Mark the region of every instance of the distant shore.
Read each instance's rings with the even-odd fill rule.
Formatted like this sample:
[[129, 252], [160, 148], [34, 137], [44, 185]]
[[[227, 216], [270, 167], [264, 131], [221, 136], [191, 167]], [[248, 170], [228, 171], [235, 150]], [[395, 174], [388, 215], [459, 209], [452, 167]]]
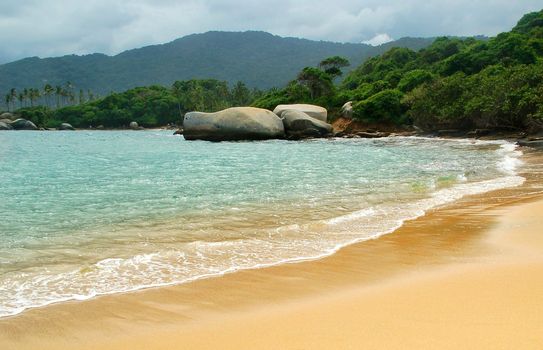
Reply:
[[320, 260], [247, 271], [176, 286], [101, 297], [83, 302], [68, 302], [31, 310], [19, 315], [0, 320], [0, 344], [3, 349], [160, 349], [179, 348], [179, 344], [191, 349], [246, 349], [415, 348], [539, 349], [543, 339], [543, 305], [540, 300], [543, 293], [543, 240], [539, 233], [543, 220], [539, 217], [543, 207], [543, 158], [540, 153], [528, 152], [525, 156], [527, 181], [523, 186], [465, 198], [455, 204], [432, 211], [422, 218], [409, 222], [392, 234], [344, 248], [334, 255]]

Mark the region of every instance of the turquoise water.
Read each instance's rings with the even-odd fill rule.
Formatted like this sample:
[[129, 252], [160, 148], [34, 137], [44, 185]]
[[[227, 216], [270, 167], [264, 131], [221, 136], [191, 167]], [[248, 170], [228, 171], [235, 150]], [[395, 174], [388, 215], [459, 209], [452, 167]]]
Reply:
[[196, 141], [188, 142], [168, 131], [29, 132], [0, 132], [0, 317], [15, 314], [26, 309], [64, 300], [85, 299], [98, 295], [178, 283], [234, 271], [329, 255], [344, 245], [373, 238], [393, 231], [406, 220], [420, 216], [429, 209], [455, 200], [463, 196], [521, 184], [524, 180], [516, 174], [520, 153], [509, 143], [398, 137], [382, 139], [338, 139], [297, 142], [281, 141], [214, 143]]

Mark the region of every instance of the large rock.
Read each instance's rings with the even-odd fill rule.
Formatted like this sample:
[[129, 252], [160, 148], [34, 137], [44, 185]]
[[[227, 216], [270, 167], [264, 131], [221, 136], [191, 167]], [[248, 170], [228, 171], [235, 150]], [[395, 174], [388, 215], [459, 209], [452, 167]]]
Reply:
[[0, 123], [1, 122], [8, 124], [11, 124], [13, 121], [10, 119], [3, 118], [5, 119], [0, 119]]
[[286, 105], [279, 105], [274, 109], [274, 113], [281, 117], [282, 113], [287, 110], [294, 110], [306, 113], [309, 116], [324, 122], [328, 121], [327, 120], [327, 110], [324, 108], [316, 105], [304, 104], [288, 104]]
[[130, 121], [129, 127], [134, 130], [137, 130], [139, 127], [138, 123], [134, 121], [132, 121], [131, 123]]
[[520, 146], [525, 147], [529, 147], [537, 149], [543, 149], [543, 140], [520, 140], [516, 143]]
[[12, 130], [12, 128], [10, 124], [8, 123], [6, 123], [2, 121], [0, 121], [0, 130]]
[[38, 129], [35, 124], [30, 121], [27, 120], [22, 118], [21, 118], [14, 120], [11, 124], [12, 128], [16, 130], [36, 130]]
[[321, 137], [329, 135], [332, 131], [332, 125], [312, 117], [303, 112], [295, 110], [287, 110], [282, 112], [283, 123], [285, 128], [285, 132], [288, 138], [293, 139], [298, 139], [312, 137]]
[[352, 101], [348, 101], [350, 102], [346, 102], [342, 107], [340, 112], [340, 116], [345, 118], [348, 119], [352, 119], [353, 114], [353, 110]]
[[11, 120], [15, 119], [15, 117], [12, 113], [6, 112], [1, 114], [0, 115], [0, 119], [7, 119]]
[[183, 129], [183, 134], [186, 140], [228, 141], [237, 140], [256, 140], [284, 138], [284, 128], [283, 123], [279, 117], [270, 111], [264, 109], [249, 107], [233, 107], [214, 113], [192, 112], [187, 113], [184, 118]]
[[73, 130], [71, 131], [75, 130], [71, 124], [67, 123], [63, 123], [59, 126], [58, 130]]

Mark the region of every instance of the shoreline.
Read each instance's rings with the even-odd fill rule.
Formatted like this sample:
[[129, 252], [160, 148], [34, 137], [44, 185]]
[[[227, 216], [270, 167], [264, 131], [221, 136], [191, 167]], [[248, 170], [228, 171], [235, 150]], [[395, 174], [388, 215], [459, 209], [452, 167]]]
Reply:
[[[519, 206], [518, 202], [534, 201], [531, 186], [541, 184], [540, 178], [536, 175], [519, 188], [506, 189], [462, 199], [444, 208], [433, 210], [425, 216], [405, 223], [398, 231], [371, 241], [366, 241], [345, 247], [335, 254], [321, 259], [281, 265], [260, 269], [239, 271], [235, 273], [175, 286], [149, 289], [128, 293], [106, 295], [79, 302], [70, 301], [29, 310], [21, 314], [0, 320], [0, 344], [6, 343], [7, 348], [28, 349], [36, 348], [53, 349], [94, 347], [98, 343], [104, 348], [117, 349], [113, 337], [126, 342], [127, 333], [139, 339], [144, 327], [147, 335], [153, 337], [172, 327], [186, 330], [201, 327], [202, 332], [219, 319], [248, 316], [241, 314], [248, 313], [253, 316], [269, 309], [281, 308], [286, 305], [313, 302], [321, 303], [323, 298], [334, 298], [334, 294], [342, 295], [355, 290], [377, 288], [391, 282], [403, 280], [419, 270], [430, 271], [436, 268], [455, 266], [456, 260], [478, 260], [488, 248], [481, 240], [485, 241], [484, 232], [495, 223], [496, 216], [503, 215], [503, 208]], [[466, 225], [466, 214], [469, 218], [467, 225], [482, 231], [477, 234], [467, 234], [466, 229], [453, 237], [459, 241], [450, 241], [450, 237], [442, 237], [421, 232], [421, 228], [447, 228], [445, 224]], [[360, 267], [361, 262], [376, 265]], [[435, 253], [446, 253], [447, 257], [439, 256]], [[146, 346], [160, 346], [151, 342]], [[134, 341], [133, 349], [139, 348]]]

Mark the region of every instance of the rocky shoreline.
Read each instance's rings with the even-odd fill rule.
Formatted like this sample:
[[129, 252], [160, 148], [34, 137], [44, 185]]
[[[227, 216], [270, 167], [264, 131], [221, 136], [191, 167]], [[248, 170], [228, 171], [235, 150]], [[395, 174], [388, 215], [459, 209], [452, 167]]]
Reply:
[[[487, 140], [507, 140], [516, 143], [520, 146], [543, 149], [543, 131], [531, 134], [521, 131], [486, 129], [465, 130], [449, 129], [428, 131], [419, 129], [415, 126], [405, 125], [401, 126], [375, 123], [371, 124], [361, 122], [352, 118], [352, 107], [348, 101], [342, 108], [339, 117], [335, 118], [333, 122], [328, 123], [328, 111], [320, 106], [304, 104], [279, 105], [272, 111], [251, 107], [234, 107], [213, 113], [195, 112], [190, 112], [185, 115], [183, 126], [169, 125], [158, 128], [162, 130], [173, 130], [175, 135], [183, 135], [186, 140], [229, 141], [275, 139], [297, 140], [317, 138], [378, 138], [396, 136], [409, 136], [455, 138], [469, 138]], [[39, 128], [32, 122], [11, 113], [1, 113], [0, 118], [0, 130], [17, 130], [72, 131], [76, 130], [71, 124], [63, 123], [57, 128]], [[131, 122], [126, 128], [118, 129], [107, 129], [102, 126], [77, 130], [146, 130], [135, 122]]]

